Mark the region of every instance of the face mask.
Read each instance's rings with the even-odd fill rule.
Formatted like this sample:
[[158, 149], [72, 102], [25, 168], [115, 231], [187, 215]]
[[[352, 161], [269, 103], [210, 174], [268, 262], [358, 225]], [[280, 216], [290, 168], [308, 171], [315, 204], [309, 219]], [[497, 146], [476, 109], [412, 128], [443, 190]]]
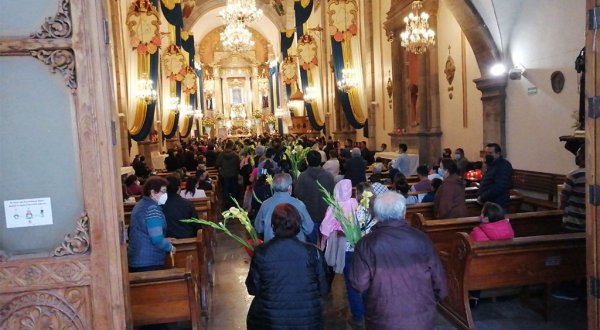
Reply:
[[135, 185], [140, 185], [140, 181], [135, 181]]
[[159, 205], [164, 205], [166, 202], [168, 198], [168, 195], [165, 193], [164, 193], [159, 197], [158, 202]]
[[491, 155], [486, 155], [485, 158], [485, 163], [488, 165], [492, 164], [493, 160], [494, 162], [494, 157]]
[[438, 168], [437, 173], [439, 175], [442, 177], [444, 177], [444, 170], [442, 168]]
[[455, 160], [459, 160], [463, 157], [462, 156], [461, 154], [455, 154]]

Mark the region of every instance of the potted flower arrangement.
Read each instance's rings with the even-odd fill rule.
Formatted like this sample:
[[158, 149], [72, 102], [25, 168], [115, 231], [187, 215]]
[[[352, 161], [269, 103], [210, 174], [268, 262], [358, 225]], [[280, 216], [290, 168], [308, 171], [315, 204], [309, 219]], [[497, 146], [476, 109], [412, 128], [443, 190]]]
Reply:
[[[320, 191], [326, 203], [333, 209], [335, 218], [340, 224], [350, 246], [354, 247], [359, 240], [365, 235], [373, 223], [372, 217], [367, 217], [361, 216], [355, 211], [351, 213], [345, 214], [341, 206], [331, 193], [330, 193], [317, 181]], [[370, 199], [374, 195], [369, 191], [364, 191], [358, 205], [365, 209], [369, 208]]]
[[306, 161], [306, 157], [311, 148], [305, 148], [299, 144], [292, 145], [287, 145], [284, 154], [290, 163], [290, 168], [291, 174], [294, 180], [298, 178], [300, 171], [299, 169], [301, 164]]
[[[233, 197], [232, 199], [236, 206], [222, 212], [223, 221], [218, 223], [202, 219], [193, 218], [180, 220], [181, 222], [190, 223], [196, 223], [208, 226], [221, 231], [232, 238], [244, 247], [249, 256], [252, 256], [255, 247], [263, 243], [263, 241], [259, 239], [255, 229], [248, 215], [248, 212], [243, 209]], [[230, 220], [237, 220], [242, 224], [249, 235], [251, 239], [246, 239], [231, 232], [227, 227], [227, 222]]]

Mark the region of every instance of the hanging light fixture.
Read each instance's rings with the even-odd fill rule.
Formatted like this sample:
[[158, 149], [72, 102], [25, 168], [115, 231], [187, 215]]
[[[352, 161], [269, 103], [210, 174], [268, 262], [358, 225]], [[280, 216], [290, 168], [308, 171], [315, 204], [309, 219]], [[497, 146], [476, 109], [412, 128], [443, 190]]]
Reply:
[[255, 43], [252, 39], [252, 33], [242, 24], [235, 23], [227, 25], [224, 31], [220, 35], [220, 39], [222, 43], [225, 50], [230, 51], [236, 53], [240, 53], [248, 51], [253, 47]]
[[153, 88], [153, 81], [150, 79], [148, 79], [147, 75], [143, 75], [141, 79], [137, 80], [138, 88], [137, 96], [145, 101], [145, 102], [150, 103], [156, 101], [157, 97], [157, 93], [156, 92]]
[[312, 86], [308, 86], [305, 88], [304, 99], [307, 102], [312, 102], [316, 100], [317, 96], [317, 91], [316, 87]]
[[428, 20], [430, 15], [424, 11], [419, 14], [419, 11], [422, 7], [422, 0], [415, 0], [411, 5], [411, 10], [415, 11], [414, 13], [411, 11], [408, 16], [404, 17], [404, 22], [406, 25], [406, 30], [400, 34], [401, 42], [401, 46], [405, 47], [410, 52], [416, 54], [421, 54], [427, 51], [428, 47], [435, 45], [435, 32], [429, 28]]
[[255, 0], [228, 0], [227, 5], [225, 9], [220, 11], [222, 18], [226, 24], [240, 24], [245, 25], [259, 20], [263, 15], [263, 10], [256, 8]]
[[358, 83], [356, 79], [355, 78], [354, 70], [351, 68], [346, 68], [342, 69], [342, 79], [337, 82], [337, 86], [340, 91], [347, 93], [353, 88], [357, 87]]

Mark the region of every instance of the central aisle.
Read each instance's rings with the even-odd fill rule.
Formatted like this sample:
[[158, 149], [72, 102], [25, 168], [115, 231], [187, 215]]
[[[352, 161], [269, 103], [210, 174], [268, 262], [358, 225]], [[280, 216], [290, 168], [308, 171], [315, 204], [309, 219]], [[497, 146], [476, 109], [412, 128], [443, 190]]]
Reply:
[[[246, 316], [253, 297], [247, 294], [245, 282], [251, 258], [246, 253], [234, 240], [219, 232], [217, 236], [217, 246], [215, 258], [215, 282], [212, 295], [212, 311], [207, 330], [223, 330], [246, 329]], [[550, 318], [547, 323], [542, 316], [524, 305], [518, 297], [506, 298], [500, 298], [495, 303], [485, 299], [473, 313], [478, 329], [491, 330], [524, 329], [537, 329], [541, 330], [554, 329], [585, 329], [586, 317], [585, 301], [567, 302], [553, 299], [551, 303]], [[352, 327], [347, 323], [348, 313], [344, 283], [342, 275], [336, 275], [331, 294], [323, 299], [323, 307], [326, 330], [353, 330], [362, 328]], [[456, 329], [438, 313], [435, 330], [445, 330]], [[243, 232], [241, 225], [231, 223], [231, 230], [239, 235]]]

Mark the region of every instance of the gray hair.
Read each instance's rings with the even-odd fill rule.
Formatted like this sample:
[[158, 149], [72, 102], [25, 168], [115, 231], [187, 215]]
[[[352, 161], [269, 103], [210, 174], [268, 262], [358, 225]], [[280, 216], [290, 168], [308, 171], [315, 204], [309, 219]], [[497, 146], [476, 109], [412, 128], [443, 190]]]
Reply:
[[353, 157], [360, 157], [361, 155], [361, 150], [358, 148], [353, 148], [351, 151], [352, 158]]
[[374, 201], [373, 210], [376, 218], [381, 222], [396, 220], [404, 221], [405, 217], [406, 209], [406, 205], [405, 198], [401, 195], [393, 191], [389, 191], [384, 193], [377, 196]]
[[292, 184], [292, 178], [290, 174], [286, 173], [277, 173], [273, 178], [272, 184], [271, 185], [272, 189], [276, 192], [287, 192], [290, 187]]
[[383, 164], [381, 163], [374, 163], [372, 169], [373, 174], [381, 174], [383, 166]]

